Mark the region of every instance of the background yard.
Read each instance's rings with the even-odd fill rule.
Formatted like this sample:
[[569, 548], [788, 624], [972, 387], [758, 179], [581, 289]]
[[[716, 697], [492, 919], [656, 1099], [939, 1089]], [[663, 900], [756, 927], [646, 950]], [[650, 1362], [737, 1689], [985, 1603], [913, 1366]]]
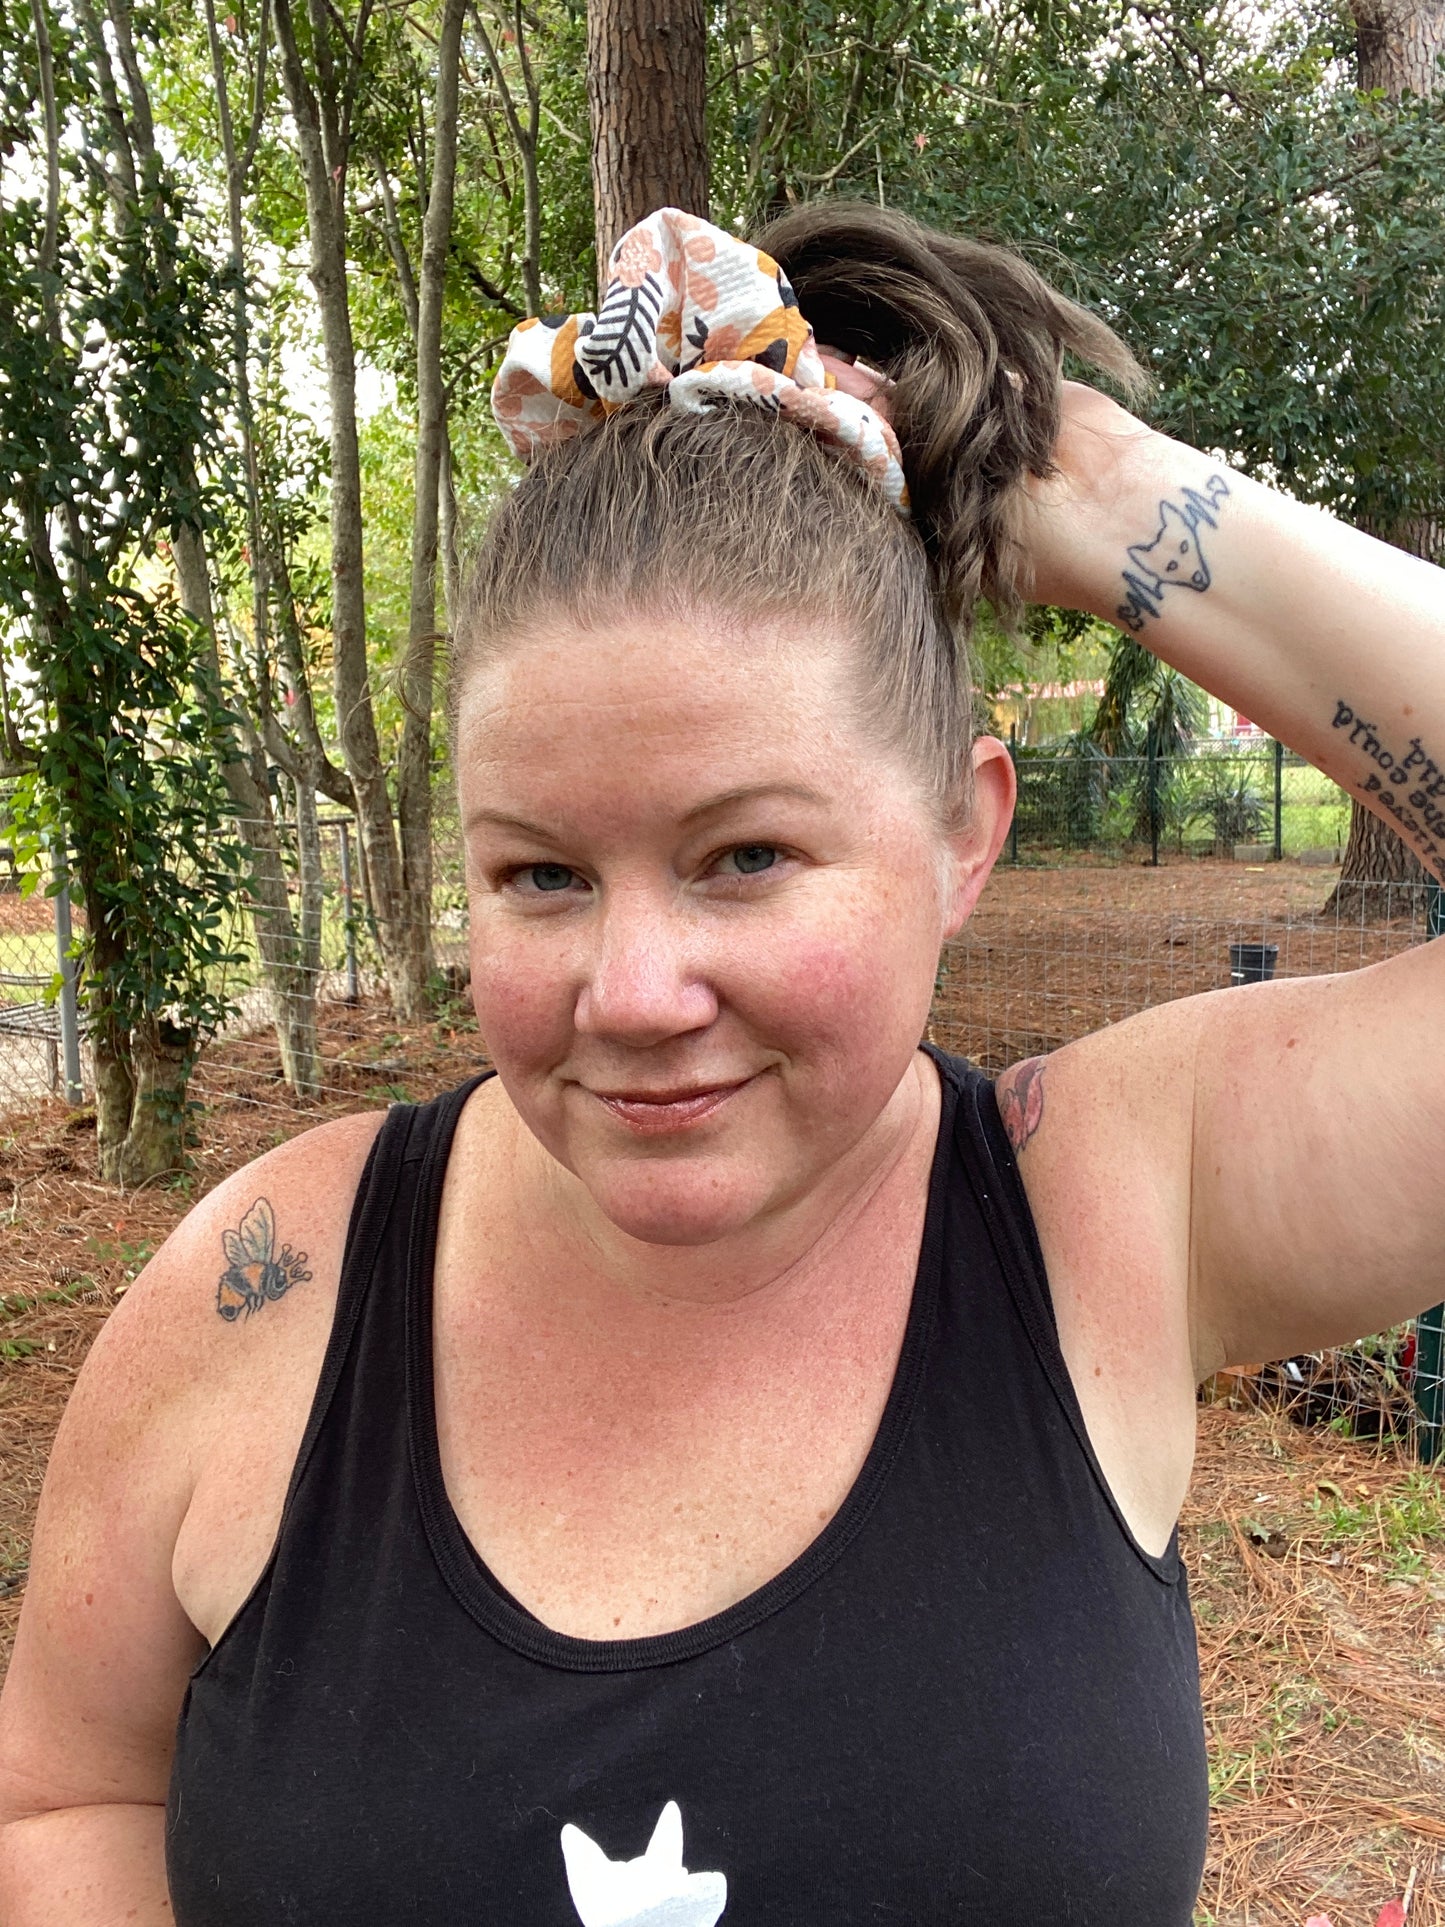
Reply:
[[[1199, 1463], [1182, 1530], [1198, 1626], [1215, 1804], [1209, 1866], [1199, 1920], [1234, 1927], [1298, 1927], [1311, 1912], [1329, 1912], [1336, 1927], [1371, 1927], [1379, 1907], [1413, 1880], [1411, 1922], [1445, 1927], [1445, 1484], [1401, 1443], [1361, 1440], [1348, 1413], [1321, 1427], [1294, 1424], [1249, 1381], [1224, 1381], [1201, 1406]], [[347, 1109], [431, 1096], [487, 1061], [464, 995], [456, 995], [426, 1024], [398, 1027], [383, 999], [322, 1003], [323, 1098], [302, 1105], [283, 1084], [274, 1037], [265, 1027], [237, 1031], [208, 1050], [195, 1079], [200, 1129], [188, 1175], [123, 1196], [96, 1181], [91, 1114], [44, 1099], [0, 1119], [0, 1650], [7, 1650], [23, 1592], [29, 1531], [50, 1442], [73, 1377], [97, 1329], [146, 1258], [194, 1200], [240, 1164], [294, 1132]], [[1318, 917], [1331, 876], [1302, 866], [1188, 862], [1160, 867], [1000, 868], [941, 974], [932, 1035], [993, 1069], [1164, 999], [1228, 983], [1231, 941], [1276, 943], [1281, 975], [1358, 967], [1421, 938], [1418, 915], [1365, 928]], [[0, 896], [0, 917], [33, 925], [38, 909]]]

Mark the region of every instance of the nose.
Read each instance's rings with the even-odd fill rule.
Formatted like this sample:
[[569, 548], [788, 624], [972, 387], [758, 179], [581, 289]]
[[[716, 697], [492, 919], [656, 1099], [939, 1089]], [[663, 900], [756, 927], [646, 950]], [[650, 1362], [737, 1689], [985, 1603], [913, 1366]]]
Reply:
[[717, 998], [699, 964], [695, 931], [684, 911], [635, 892], [614, 891], [595, 926], [596, 940], [577, 1001], [574, 1018], [577, 1032], [643, 1047], [707, 1028], [717, 1016]]

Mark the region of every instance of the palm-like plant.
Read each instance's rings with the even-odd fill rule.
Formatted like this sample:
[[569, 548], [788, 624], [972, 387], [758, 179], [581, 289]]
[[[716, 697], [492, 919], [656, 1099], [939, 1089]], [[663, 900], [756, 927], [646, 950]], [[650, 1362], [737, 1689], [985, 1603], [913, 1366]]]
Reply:
[[1133, 764], [1126, 780], [1132, 814], [1129, 840], [1149, 840], [1155, 845], [1169, 818], [1179, 816], [1179, 786], [1169, 781], [1174, 762], [1190, 753], [1208, 718], [1206, 693], [1177, 670], [1160, 660], [1129, 636], [1121, 635], [1112, 647], [1104, 686], [1090, 731], [1093, 742], [1110, 758], [1144, 759]]
[[1159, 659], [1131, 637], [1121, 634], [1112, 648], [1104, 686], [1090, 732], [1097, 746], [1111, 757], [1150, 754], [1163, 761], [1189, 753], [1207, 721], [1207, 700], [1204, 692], [1180, 672]]

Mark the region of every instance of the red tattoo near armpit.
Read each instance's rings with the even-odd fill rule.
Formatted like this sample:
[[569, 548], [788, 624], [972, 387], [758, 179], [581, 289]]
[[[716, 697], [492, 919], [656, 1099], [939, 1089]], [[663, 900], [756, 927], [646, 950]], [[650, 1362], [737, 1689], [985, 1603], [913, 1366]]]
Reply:
[[1042, 1080], [1046, 1060], [1042, 1057], [1033, 1057], [1008, 1070], [996, 1085], [996, 1095], [1002, 1121], [1015, 1155], [1019, 1154], [1037, 1129], [1042, 1118], [1044, 1097]]

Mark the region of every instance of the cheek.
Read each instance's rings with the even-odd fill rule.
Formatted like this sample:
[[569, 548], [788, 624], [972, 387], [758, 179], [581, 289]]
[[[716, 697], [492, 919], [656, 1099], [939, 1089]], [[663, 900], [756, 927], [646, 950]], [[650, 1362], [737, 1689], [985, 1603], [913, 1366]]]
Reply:
[[565, 945], [543, 926], [499, 931], [474, 905], [470, 934], [471, 994], [482, 1041], [496, 1062], [519, 1064], [536, 1057], [550, 1055], [569, 1036], [575, 1000], [573, 973]]
[[905, 882], [872, 878], [835, 888], [736, 948], [723, 989], [730, 1003], [761, 1026], [769, 1023], [795, 1037], [799, 1046], [837, 1054], [854, 1064], [875, 1054], [891, 1062], [915, 1048], [927, 1019], [937, 965], [937, 917], [927, 913], [926, 895]]

